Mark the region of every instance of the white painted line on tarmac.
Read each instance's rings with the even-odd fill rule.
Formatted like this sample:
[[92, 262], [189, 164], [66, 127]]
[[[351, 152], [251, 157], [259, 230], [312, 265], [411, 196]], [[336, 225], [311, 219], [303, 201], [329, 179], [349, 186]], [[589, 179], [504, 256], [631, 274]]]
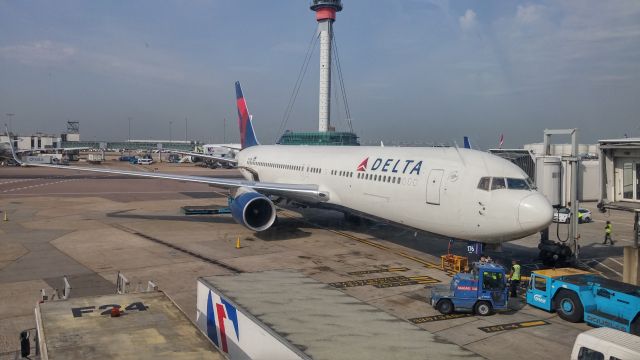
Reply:
[[608, 259], [622, 266], [624, 266], [624, 264], [612, 257]]
[[1, 191], [0, 192], [0, 193], [4, 193], [18, 191], [24, 190], [31, 189], [48, 185], [51, 185], [66, 182], [78, 180], [79, 179], [66, 179], [68, 180], [64, 180], [46, 183], [37, 184], [23, 187], [9, 189]]
[[586, 267], [593, 272], [596, 273], [600, 274], [601, 276], [607, 278], [608, 280], [608, 277], [606, 276], [601, 272], [588, 265], [583, 261], [580, 261], [582, 265]]
[[608, 269], [616, 274], [621, 277], [623, 276], [622, 273], [619, 272], [606, 265], [602, 262], [596, 260], [592, 260], [599, 264]]

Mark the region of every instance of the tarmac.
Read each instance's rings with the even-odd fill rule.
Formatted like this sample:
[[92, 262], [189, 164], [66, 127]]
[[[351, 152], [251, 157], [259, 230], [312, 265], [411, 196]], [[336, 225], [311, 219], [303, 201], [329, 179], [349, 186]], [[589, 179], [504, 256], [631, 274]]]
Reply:
[[[62, 287], [62, 277], [66, 275], [72, 284], [71, 297], [114, 294], [117, 272], [122, 272], [130, 281], [130, 291], [146, 288], [151, 279], [194, 321], [196, 312], [196, 278], [203, 276], [270, 270], [295, 269], [319, 281], [336, 286], [349, 295], [489, 359], [551, 359], [568, 358], [576, 335], [591, 328], [583, 323], [574, 324], [527, 305], [520, 298], [511, 300], [511, 310], [486, 317], [463, 315], [443, 317], [427, 302], [430, 286], [449, 282], [451, 273], [439, 269], [440, 256], [447, 253], [448, 241], [381, 223], [345, 221], [342, 213], [316, 209], [279, 209], [277, 226], [257, 234], [235, 223], [229, 215], [185, 216], [181, 211], [182, 206], [226, 206], [226, 190], [213, 188], [208, 185], [40, 168], [0, 167], [0, 209], [9, 221], [0, 221], [0, 359], [13, 359], [19, 347], [19, 331], [35, 327], [34, 308], [42, 288], [49, 294]], [[582, 264], [610, 278], [620, 279], [622, 272], [622, 247], [632, 243], [633, 214], [624, 212], [598, 213], [593, 202], [580, 205], [592, 209], [594, 222], [579, 225]], [[130, 170], [156, 171], [215, 177], [234, 177], [239, 175], [235, 170], [207, 169], [188, 164], [157, 163], [147, 166], [108, 161], [100, 166]], [[519, 260], [525, 271], [544, 267], [537, 259], [537, 235], [504, 244], [502, 252], [491, 255], [505, 265], [513, 258]], [[615, 246], [601, 246], [605, 220], [613, 221]], [[466, 243], [460, 242], [452, 246], [452, 253], [466, 256]], [[560, 237], [566, 237], [568, 225], [560, 224], [558, 230]], [[235, 248], [239, 237], [241, 246]], [[556, 236], [554, 223], [552, 236]]]

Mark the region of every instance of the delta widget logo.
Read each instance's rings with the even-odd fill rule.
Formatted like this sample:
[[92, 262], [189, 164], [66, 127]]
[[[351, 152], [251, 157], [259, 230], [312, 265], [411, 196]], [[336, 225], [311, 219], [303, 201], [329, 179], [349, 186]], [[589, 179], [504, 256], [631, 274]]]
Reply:
[[366, 171], [367, 169], [368, 159], [370, 158], [366, 157], [359, 165], [358, 164], [357, 171]]
[[228, 353], [228, 349], [227, 336], [232, 335], [225, 327], [225, 319], [231, 322], [235, 331], [236, 342], [239, 342], [239, 333], [237, 311], [235, 307], [220, 296], [220, 303], [213, 303], [212, 294], [210, 290], [209, 292], [207, 303], [207, 335], [219, 349], [221, 349], [226, 353]]

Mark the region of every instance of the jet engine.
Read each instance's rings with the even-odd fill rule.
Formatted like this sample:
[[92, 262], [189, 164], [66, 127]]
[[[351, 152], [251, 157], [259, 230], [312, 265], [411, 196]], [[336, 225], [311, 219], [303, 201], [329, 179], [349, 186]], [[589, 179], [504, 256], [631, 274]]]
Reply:
[[242, 187], [237, 190], [234, 198], [230, 205], [232, 215], [235, 221], [254, 231], [262, 231], [271, 227], [275, 221], [276, 217], [276, 209], [272, 201], [268, 198], [252, 189]]

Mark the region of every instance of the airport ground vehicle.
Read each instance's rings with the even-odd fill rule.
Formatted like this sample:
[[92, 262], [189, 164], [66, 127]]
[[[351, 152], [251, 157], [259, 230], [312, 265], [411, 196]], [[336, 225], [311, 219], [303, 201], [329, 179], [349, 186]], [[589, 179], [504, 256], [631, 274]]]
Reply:
[[455, 311], [472, 311], [477, 314], [484, 316], [489, 315], [495, 310], [502, 310], [507, 308], [508, 300], [508, 289], [506, 278], [505, 270], [502, 266], [492, 263], [481, 264], [475, 262], [471, 273], [459, 273], [454, 276], [449, 286], [437, 286], [432, 290], [431, 297], [431, 303], [437, 310], [443, 314], [449, 314]]
[[607, 327], [635, 334], [640, 336], [640, 287], [608, 279], [582, 270], [571, 268], [537, 270], [532, 272], [527, 290], [527, 304], [549, 311], [556, 311], [562, 319], [572, 322], [579, 322], [583, 320], [588, 324], [599, 327]]
[[578, 335], [574, 344], [570, 360], [605, 359], [640, 359], [640, 339], [636, 336], [612, 329], [608, 328], [596, 328], [584, 332]]
[[138, 159], [134, 156], [120, 156], [119, 159], [119, 161], [124, 161], [131, 162], [132, 160], [136, 160]]
[[63, 156], [60, 154], [39, 154], [41, 155], [28, 156], [27, 155], [26, 160], [32, 163], [43, 164], [59, 164], [62, 160]]
[[[571, 218], [570, 209], [565, 207], [561, 207], [563, 208], [554, 209], [553, 218], [553, 222], [566, 223], [570, 223]], [[579, 208], [578, 212], [582, 215], [579, 219], [579, 223], [588, 223], [592, 221], [592, 213], [590, 210], [583, 208]]]
[[137, 160], [137, 164], [142, 165], [151, 165], [153, 162], [153, 160], [149, 158], [141, 158]]

